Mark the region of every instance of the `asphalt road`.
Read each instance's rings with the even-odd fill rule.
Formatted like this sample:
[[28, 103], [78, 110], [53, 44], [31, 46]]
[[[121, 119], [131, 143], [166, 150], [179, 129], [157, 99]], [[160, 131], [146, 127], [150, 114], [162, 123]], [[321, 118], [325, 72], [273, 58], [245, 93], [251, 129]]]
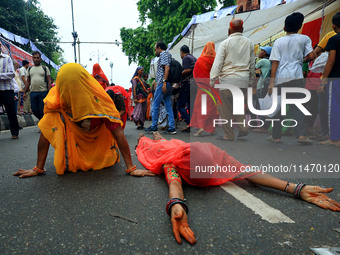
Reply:
[[[169, 218], [165, 212], [165, 207], [168, 197], [168, 190], [164, 176], [136, 178], [128, 176], [125, 172], [122, 162], [110, 168], [97, 171], [70, 173], [60, 176], [56, 175], [53, 163], [53, 148], [50, 149], [46, 165], [47, 173], [43, 176], [23, 180], [11, 175], [18, 168], [29, 168], [35, 165], [38, 139], [39, 135], [37, 127], [21, 129], [19, 140], [11, 140], [8, 132], [0, 132], [0, 254], [238, 254], [312, 254], [309, 247], [340, 247], [340, 214], [324, 210], [280, 192], [256, 186], [244, 181], [234, 182], [238, 187], [258, 199], [271, 209], [261, 208], [256, 212], [247, 205], [240, 202], [240, 198], [233, 196], [220, 187], [199, 188], [188, 186], [183, 186], [189, 209], [189, 224], [197, 236], [197, 243], [193, 246], [184, 241], [182, 245], [178, 245], [173, 236]], [[190, 141], [212, 142], [243, 163], [257, 165], [266, 164], [283, 165], [334, 164], [340, 164], [340, 148], [316, 145], [308, 146], [297, 145], [293, 137], [285, 137], [283, 145], [271, 144], [264, 141], [265, 134], [251, 134], [245, 138], [234, 142], [216, 141], [211, 137], [195, 138], [184, 132], [176, 135], [166, 137]], [[335, 188], [331, 197], [340, 201], [340, 173], [332, 173], [326, 178], [320, 174], [303, 172], [282, 176], [287, 180], [298, 181]], [[263, 212], [273, 210], [274, 217], [278, 211], [288, 217], [293, 223], [273, 223], [263, 218]], [[133, 151], [138, 133], [133, 124], [129, 122], [125, 131], [133, 155], [133, 159], [137, 164], [137, 159]], [[111, 216], [117, 214], [128, 219]]]

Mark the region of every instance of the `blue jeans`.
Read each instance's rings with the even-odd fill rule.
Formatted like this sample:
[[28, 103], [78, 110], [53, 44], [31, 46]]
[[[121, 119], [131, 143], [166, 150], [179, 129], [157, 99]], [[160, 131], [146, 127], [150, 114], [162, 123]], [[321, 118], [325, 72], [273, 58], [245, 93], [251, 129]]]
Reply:
[[[164, 94], [162, 90], [162, 84], [158, 84], [155, 91], [154, 96], [152, 107], [152, 124], [151, 128], [157, 128], [159, 112], [160, 104], [163, 99], [166, 110], [168, 114], [168, 118], [169, 128], [171, 129], [175, 129], [174, 115], [173, 112], [171, 104], [171, 95], [170, 93]], [[166, 84], [169, 85], [169, 84], [170, 83]]]
[[31, 104], [31, 108], [33, 112], [33, 113], [39, 120], [43, 117], [44, 113], [44, 104], [43, 99], [47, 96], [48, 92], [49, 91], [44, 91], [42, 92], [31, 92], [30, 94]]
[[185, 121], [188, 126], [190, 123], [190, 116], [187, 111], [186, 108], [186, 106], [189, 110], [190, 113], [190, 84], [182, 84], [182, 85], [179, 92], [178, 103], [177, 101], [178, 106], [178, 110]]

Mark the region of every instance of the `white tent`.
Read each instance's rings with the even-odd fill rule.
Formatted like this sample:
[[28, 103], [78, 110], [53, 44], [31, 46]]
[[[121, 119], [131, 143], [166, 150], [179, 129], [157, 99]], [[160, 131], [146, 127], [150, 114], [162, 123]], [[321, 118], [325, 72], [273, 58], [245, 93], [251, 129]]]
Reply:
[[179, 60], [181, 59], [179, 54], [181, 45], [188, 45], [192, 53], [195, 57], [199, 57], [206, 43], [209, 41], [215, 42], [217, 50], [220, 43], [227, 38], [228, 33], [229, 23], [233, 18], [241, 18], [244, 22], [244, 35], [250, 39], [254, 44], [258, 44], [283, 31], [284, 23], [285, 18], [290, 14], [298, 11], [305, 15], [305, 23], [321, 17], [334, 10], [340, 8], [340, 1], [328, 0], [329, 1], [317, 0], [299, 0], [292, 3], [280, 5], [269, 9], [259, 10], [232, 15], [198, 24], [192, 25], [190, 29], [182, 39], [175, 45], [169, 51], [175, 59]]

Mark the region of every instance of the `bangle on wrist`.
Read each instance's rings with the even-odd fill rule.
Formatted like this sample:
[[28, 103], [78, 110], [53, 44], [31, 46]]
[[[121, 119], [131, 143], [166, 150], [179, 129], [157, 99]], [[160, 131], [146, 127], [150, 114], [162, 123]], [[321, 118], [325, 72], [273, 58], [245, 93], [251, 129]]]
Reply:
[[35, 167], [33, 167], [33, 171], [37, 172], [39, 174], [45, 174], [46, 170], [44, 169], [40, 170], [42, 169], [38, 169], [35, 165]]
[[300, 195], [300, 193], [303, 187], [307, 185], [301, 182], [299, 182], [295, 187], [293, 193], [295, 198], [301, 198]]
[[137, 168], [137, 166], [135, 165], [131, 167], [126, 170], [126, 173], [130, 173], [136, 170]]
[[172, 198], [167, 202], [166, 206], [166, 210], [167, 214], [171, 217], [171, 209], [173, 205], [177, 204], [181, 204], [187, 214], [188, 214], [188, 208], [185, 202], [185, 199], [183, 200], [179, 198]]
[[284, 190], [284, 192], [288, 193], [288, 190], [287, 192], [290, 182], [288, 181]]

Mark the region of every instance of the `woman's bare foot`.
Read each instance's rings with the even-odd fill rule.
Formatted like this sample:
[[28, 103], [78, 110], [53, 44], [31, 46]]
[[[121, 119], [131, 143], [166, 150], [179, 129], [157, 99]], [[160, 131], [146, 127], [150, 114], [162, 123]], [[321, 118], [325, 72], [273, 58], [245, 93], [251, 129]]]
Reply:
[[201, 128], [197, 131], [198, 132], [193, 135], [195, 136], [202, 136], [204, 132], [204, 130], [205, 129]]
[[153, 132], [153, 139], [156, 140], [164, 140], [162, 139], [166, 140], [165, 139], [162, 135], [161, 136], [159, 132]]

